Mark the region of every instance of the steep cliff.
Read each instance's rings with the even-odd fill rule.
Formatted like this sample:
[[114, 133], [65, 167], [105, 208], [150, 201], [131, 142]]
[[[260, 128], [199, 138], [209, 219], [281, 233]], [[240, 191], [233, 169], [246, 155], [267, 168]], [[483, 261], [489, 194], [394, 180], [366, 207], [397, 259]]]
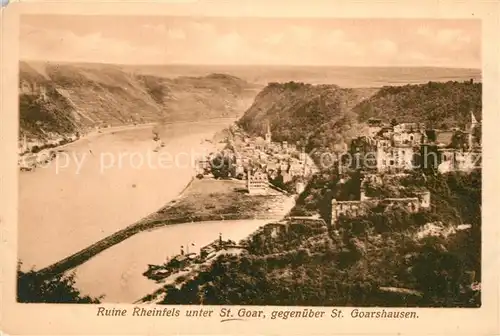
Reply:
[[300, 142], [310, 149], [326, 146], [333, 146], [343, 143], [346, 138], [347, 133], [351, 133], [357, 126], [356, 115], [352, 113], [353, 107], [376, 92], [376, 89], [347, 89], [334, 85], [315, 85], [290, 82], [285, 84], [271, 83], [257, 95], [253, 104], [239, 121], [240, 126], [253, 134], [264, 135], [268, 122], [272, 132], [273, 140], [278, 141]]

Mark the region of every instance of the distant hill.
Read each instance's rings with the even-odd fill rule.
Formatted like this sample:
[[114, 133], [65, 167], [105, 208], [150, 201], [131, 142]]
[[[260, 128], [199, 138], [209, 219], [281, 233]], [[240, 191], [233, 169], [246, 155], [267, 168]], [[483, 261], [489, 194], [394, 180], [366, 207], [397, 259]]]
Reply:
[[384, 87], [369, 99], [365, 100], [356, 106], [352, 111], [358, 115], [360, 121], [364, 121], [371, 117], [377, 117], [389, 121], [394, 118], [397, 122], [412, 121], [423, 122], [430, 126], [442, 128], [444, 126], [463, 126], [470, 121], [470, 112], [474, 112], [477, 119], [481, 120], [482, 96], [482, 83], [448, 81], [444, 83], [430, 82], [426, 84], [398, 86], [393, 87], [389, 86]]
[[139, 73], [172, 78], [186, 75], [193, 76], [203, 76], [213, 73], [219, 73], [230, 74], [252, 83], [257, 83], [264, 86], [271, 82], [283, 83], [293, 81], [314, 84], [335, 84], [345, 88], [355, 88], [393, 86], [412, 84], [420, 84], [430, 82], [463, 81], [472, 79], [476, 82], [482, 81], [481, 69], [430, 67], [381, 67], [333, 66], [271, 65], [202, 65], [168, 64], [166, 65], [130, 65], [122, 66]]
[[163, 78], [151, 75], [144, 75], [119, 66], [91, 64], [61, 64], [20, 62], [20, 134], [26, 134], [31, 138], [43, 140], [55, 136], [63, 136], [92, 127], [108, 125], [115, 126], [134, 123], [167, 122], [202, 120], [225, 117], [239, 117], [251, 103], [257, 92], [256, 87], [236, 77], [218, 73], [200, 77]]

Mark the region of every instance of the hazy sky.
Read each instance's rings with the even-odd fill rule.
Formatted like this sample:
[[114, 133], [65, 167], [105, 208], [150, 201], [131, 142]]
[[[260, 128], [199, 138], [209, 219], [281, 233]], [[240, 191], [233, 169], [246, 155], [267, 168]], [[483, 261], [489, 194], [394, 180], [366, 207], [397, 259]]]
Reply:
[[163, 64], [167, 63], [208, 64], [352, 65], [375, 66], [401, 65], [462, 67], [481, 68], [481, 31], [480, 20], [436, 20], [406, 19], [402, 20], [384, 19], [377, 20], [359, 19], [301, 19], [165, 17], [55, 16], [22, 16], [20, 30], [20, 59], [38, 60], [132, 64]]

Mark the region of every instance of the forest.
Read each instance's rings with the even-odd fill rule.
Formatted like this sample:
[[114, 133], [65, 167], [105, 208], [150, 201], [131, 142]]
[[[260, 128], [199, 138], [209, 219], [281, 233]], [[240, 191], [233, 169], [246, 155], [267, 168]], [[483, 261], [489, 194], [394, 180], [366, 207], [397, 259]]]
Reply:
[[465, 127], [470, 121], [470, 112], [474, 113], [477, 119], [481, 121], [482, 97], [482, 83], [449, 81], [444, 83], [434, 82], [418, 85], [391, 86], [383, 87], [376, 94], [357, 105], [353, 110], [361, 122], [373, 117], [381, 118], [386, 121], [394, 119], [398, 122], [424, 122], [428, 128], [447, 129], [453, 127]]

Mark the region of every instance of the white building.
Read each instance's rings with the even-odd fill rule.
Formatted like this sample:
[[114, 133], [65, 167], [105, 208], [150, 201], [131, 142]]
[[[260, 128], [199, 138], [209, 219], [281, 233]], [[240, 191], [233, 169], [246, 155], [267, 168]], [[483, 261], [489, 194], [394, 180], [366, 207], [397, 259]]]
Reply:
[[258, 171], [258, 172], [253, 173], [253, 174], [249, 172], [247, 174], [247, 189], [250, 195], [251, 194], [266, 194], [267, 192], [269, 181], [268, 183], [268, 178], [267, 174]]
[[413, 163], [414, 151], [411, 146], [399, 146], [395, 147], [385, 146], [378, 146], [377, 149], [376, 160], [377, 170], [381, 172], [399, 170], [409, 170], [413, 168]]
[[393, 131], [396, 133], [401, 133], [408, 132], [412, 133], [413, 132], [421, 132], [423, 133], [425, 129], [425, 125], [422, 123], [402, 123], [398, 124], [393, 127]]
[[301, 181], [297, 181], [296, 184], [296, 192], [297, 194], [301, 194], [305, 189], [305, 183]]

